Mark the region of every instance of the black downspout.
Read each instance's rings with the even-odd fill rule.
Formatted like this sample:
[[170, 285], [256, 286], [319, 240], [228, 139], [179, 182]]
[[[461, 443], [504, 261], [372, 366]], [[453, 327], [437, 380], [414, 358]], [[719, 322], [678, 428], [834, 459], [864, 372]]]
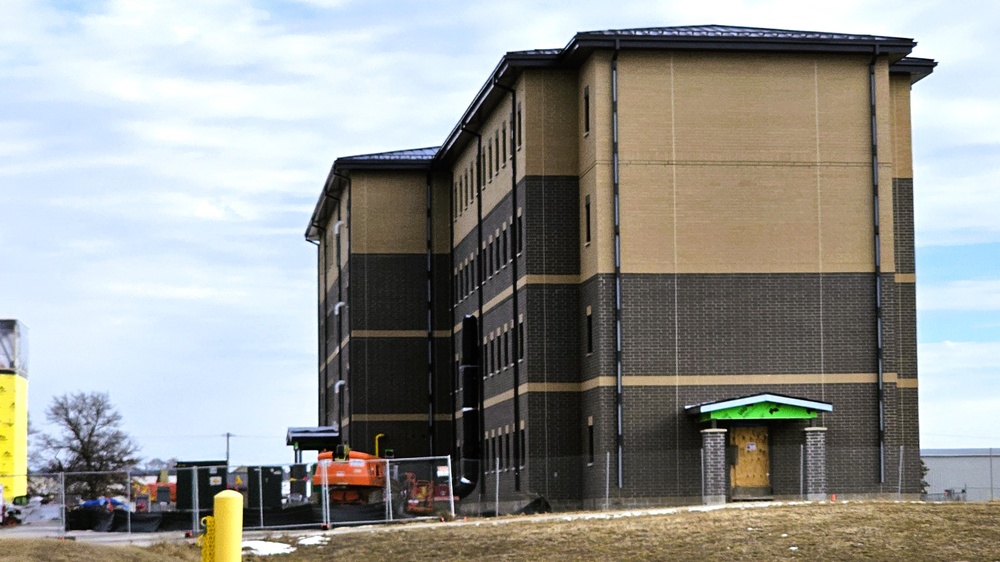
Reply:
[[885, 410], [883, 324], [880, 242], [880, 217], [878, 153], [876, 93], [876, 64], [879, 54], [879, 46], [875, 44], [873, 56], [869, 65], [872, 173], [874, 242], [874, 286], [875, 294], [877, 381], [879, 444], [879, 483], [885, 483]]
[[[478, 172], [475, 174], [477, 209], [477, 223], [476, 266], [472, 268], [478, 297], [478, 323], [480, 327], [484, 324], [483, 319], [484, 295], [483, 297], [482, 277], [479, 273], [483, 265], [482, 261], [483, 257], [482, 245], [483, 239], [482, 194], [484, 175], [482, 156], [481, 134], [472, 130], [463, 124], [459, 127], [461, 131], [474, 135], [477, 139], [477, 149], [474, 169]], [[483, 428], [484, 404], [483, 385], [479, 383], [479, 404], [478, 408], [479, 422], [479, 428]], [[485, 465], [479, 462], [480, 480], [485, 482]], [[480, 488], [480, 498], [485, 497], [485, 490]], [[478, 361], [482, 361], [482, 354], [477, 352], [476, 356]], [[476, 434], [477, 444], [482, 438], [482, 434]], [[477, 363], [480, 373], [483, 372], [483, 366]], [[477, 347], [481, 346], [481, 341], [477, 338], [476, 343]], [[463, 441], [467, 441], [468, 437], [463, 434]], [[463, 343], [463, 357], [465, 353], [465, 347]], [[482, 447], [476, 447], [481, 451]]]
[[[449, 370], [452, 374], [452, 397], [451, 411], [453, 432], [451, 446], [453, 457], [460, 462], [461, 456], [457, 446], [458, 442], [457, 437], [458, 419], [456, 415], [459, 405], [458, 393], [462, 386], [460, 371], [456, 357], [455, 333], [453, 332], [452, 324], [455, 320], [456, 292], [456, 279], [454, 274], [449, 276], [450, 282], [449, 289], [449, 332], [450, 354], [448, 359], [449, 363]], [[457, 216], [457, 209], [458, 203], [456, 196], [454, 173], [449, 179], [449, 198], [451, 214], [449, 224], [450, 243], [449, 248], [449, 260], [454, 270], [455, 258], [455, 223]]]
[[426, 261], [427, 275], [426, 279], [427, 323], [427, 339], [428, 409], [428, 456], [435, 456], [435, 399], [436, 393], [434, 359], [434, 300], [433, 265], [432, 210], [432, 172], [428, 171], [426, 175], [426, 192], [425, 196], [426, 212]]
[[[511, 227], [514, 258], [512, 262], [512, 301], [513, 313], [512, 346], [514, 351], [513, 378], [513, 405], [514, 427], [514, 479], [515, 491], [521, 491], [521, 460], [520, 441], [517, 437], [521, 421], [519, 397], [520, 371], [519, 373], [520, 358], [518, 354], [519, 346], [519, 298], [517, 284], [519, 279], [518, 274], [518, 244], [521, 235], [519, 231], [517, 184], [516, 152], [511, 150], [511, 188], [512, 206], [511, 217], [512, 223]], [[499, 88], [509, 92], [511, 96], [511, 117], [510, 138], [503, 140], [508, 146], [512, 146], [515, 132], [514, 119], [516, 119], [516, 93], [514, 89], [501, 84], [495, 79], [494, 84]]]
[[618, 93], [618, 75], [617, 62], [620, 44], [616, 38], [614, 54], [611, 61], [612, 95], [612, 129], [614, 242], [615, 305], [614, 310], [616, 343], [615, 352], [616, 380], [616, 404], [617, 486], [623, 488], [623, 373], [622, 360], [623, 337], [622, 326], [622, 294], [620, 224], [619, 187]]
[[[346, 182], [347, 200], [347, 249], [348, 269], [351, 255], [351, 238], [352, 234], [351, 221], [352, 193], [353, 185], [350, 177], [335, 173], [334, 175]], [[341, 294], [342, 288], [342, 270], [339, 270], [338, 281], [338, 296], [350, 313], [345, 296]], [[346, 368], [347, 377], [345, 383], [348, 389], [352, 389], [350, 364]], [[350, 323], [345, 327], [342, 320], [338, 320], [338, 325], [350, 335]], [[344, 396], [345, 391], [342, 387], [339, 397], [341, 408], [346, 400]], [[343, 372], [342, 361], [342, 355], [344, 350], [340, 349], [338, 364]], [[347, 423], [348, 427], [351, 425], [351, 406], [347, 416]], [[349, 438], [346, 444], [350, 446], [352, 445], [351, 433], [347, 433]], [[339, 333], [340, 340], [338, 346], [344, 341], [343, 333]], [[343, 438], [344, 432], [343, 427], [340, 427], [340, 433]], [[337, 414], [342, 418], [344, 417], [343, 410]], [[338, 268], [340, 268], [340, 263], [341, 259], [338, 256]], [[341, 380], [345, 380], [341, 371]], [[338, 242], [338, 253], [340, 246]], [[347, 288], [349, 293], [350, 287]]]

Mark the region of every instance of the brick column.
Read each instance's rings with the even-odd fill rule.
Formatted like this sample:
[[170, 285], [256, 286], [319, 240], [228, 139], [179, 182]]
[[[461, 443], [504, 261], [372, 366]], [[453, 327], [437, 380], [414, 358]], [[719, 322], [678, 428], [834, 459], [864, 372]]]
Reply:
[[707, 505], [726, 503], [726, 465], [725, 450], [727, 429], [718, 428], [709, 428], [701, 431], [702, 439], [703, 464], [702, 468], [703, 488], [703, 503]]
[[827, 427], [809, 427], [804, 429], [805, 435], [805, 480], [806, 496], [808, 500], [822, 500], [827, 498], [826, 481], [826, 444], [825, 439]]

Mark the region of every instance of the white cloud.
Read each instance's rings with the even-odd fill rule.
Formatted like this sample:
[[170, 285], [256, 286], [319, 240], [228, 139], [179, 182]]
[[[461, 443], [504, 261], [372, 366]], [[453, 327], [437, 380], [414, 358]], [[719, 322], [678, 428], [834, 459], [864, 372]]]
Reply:
[[996, 383], [1000, 370], [1000, 342], [990, 341], [983, 342], [975, 341], [956, 342], [946, 341], [920, 344], [918, 353], [920, 390], [921, 446], [927, 448], [968, 447], [995, 446], [1000, 440], [1000, 408], [1000, 387]]
[[986, 311], [1000, 310], [1000, 280], [989, 279], [987, 280], [957, 280], [934, 284], [920, 284], [917, 293], [917, 302], [918, 310], [949, 310]]

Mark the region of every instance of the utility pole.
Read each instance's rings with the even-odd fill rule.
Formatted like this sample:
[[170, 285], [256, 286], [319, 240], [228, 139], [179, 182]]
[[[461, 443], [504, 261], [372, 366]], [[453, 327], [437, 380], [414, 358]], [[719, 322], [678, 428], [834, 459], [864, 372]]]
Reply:
[[228, 467], [230, 463], [230, 439], [232, 435], [229, 431], [225, 434], [226, 442], [226, 466]]

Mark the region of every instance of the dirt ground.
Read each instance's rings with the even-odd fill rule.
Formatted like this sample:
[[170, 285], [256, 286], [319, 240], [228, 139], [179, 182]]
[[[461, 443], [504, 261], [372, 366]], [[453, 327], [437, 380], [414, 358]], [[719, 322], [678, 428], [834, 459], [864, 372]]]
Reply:
[[[941, 503], [843, 502], [835, 504], [774, 505], [697, 511], [682, 509], [667, 513], [619, 512], [472, 519], [450, 523], [398, 525], [334, 530], [326, 532], [265, 537], [269, 541], [295, 546], [294, 553], [265, 556], [245, 554], [244, 561], [303, 562], [326, 560], [576, 560], [766, 560], [799, 559], [822, 560], [1000, 560], [1000, 503]], [[52, 540], [0, 539], [0, 561], [25, 561], [100, 560], [109, 562], [130, 561], [199, 561], [199, 549], [189, 544], [157, 544], [150, 547], [104, 546]]]

